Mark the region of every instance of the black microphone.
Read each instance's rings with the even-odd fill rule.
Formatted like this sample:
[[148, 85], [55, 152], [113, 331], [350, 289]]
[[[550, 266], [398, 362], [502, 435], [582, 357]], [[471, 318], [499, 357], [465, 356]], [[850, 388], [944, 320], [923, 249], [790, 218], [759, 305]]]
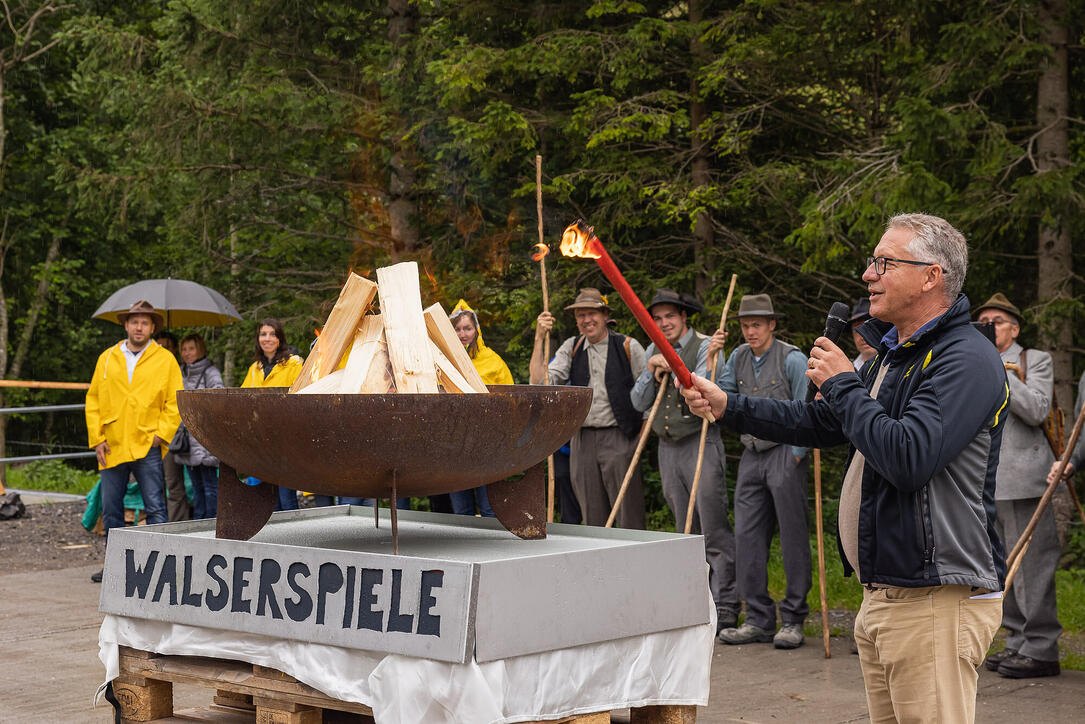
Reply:
[[[834, 302], [827, 316], [823, 336], [836, 343], [840, 336], [849, 325], [848, 318], [851, 310], [847, 304], [840, 302]], [[808, 386], [806, 398], [807, 403], [813, 402], [819, 388], [810, 380]]]

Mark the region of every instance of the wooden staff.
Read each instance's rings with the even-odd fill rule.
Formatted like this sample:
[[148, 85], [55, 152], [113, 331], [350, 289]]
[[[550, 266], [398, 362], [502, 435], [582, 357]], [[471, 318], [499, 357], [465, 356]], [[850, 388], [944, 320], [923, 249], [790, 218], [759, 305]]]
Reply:
[[670, 374], [660, 380], [658, 392], [648, 417], [643, 424], [639, 440], [630, 464], [624, 477], [610, 514], [605, 524], [607, 528], [612, 527], [620, 506], [623, 500], [632, 477], [637, 468], [642, 453], [651, 430], [652, 425], [670, 381]]
[[831, 658], [830, 645], [830, 637], [827, 602], [827, 591], [822, 510], [821, 449], [815, 448], [813, 452], [814, 466], [815, 500], [817, 549], [820, 597], [824, 647], [826, 659]]
[[[542, 156], [537, 154], [535, 158], [536, 174], [536, 192], [539, 244], [545, 245], [544, 240], [542, 197]], [[554, 522], [555, 504], [555, 467], [553, 453], [547, 457], [548, 484], [547, 499], [547, 522]], [[542, 254], [539, 260], [541, 275], [541, 280], [544, 312], [549, 312], [548, 287], [545, 258], [547, 254]], [[544, 362], [546, 366], [545, 379], [546, 385], [550, 384], [549, 366], [550, 332], [546, 331], [544, 342]]]
[[[691, 531], [696, 500], [703, 464], [709, 420], [703, 418], [699, 441], [698, 452], [693, 480], [691, 487], [690, 497], [687, 509], [684, 533], [688, 535]], [[720, 328], [724, 330], [737, 279], [737, 274], [732, 274], [728, 291], [720, 320]], [[708, 361], [707, 371], [709, 380], [714, 382], [716, 369], [722, 349]]]
[[1026, 552], [1040, 517], [1053, 496], [1054, 492], [1061, 481], [1070, 457], [1080, 435], [1085, 418], [1085, 404], [1078, 415], [1070, 437], [1060, 459], [1055, 477], [1048, 485], [1037, 507], [1028, 524], [1007, 559], [1010, 568], [1005, 581], [1004, 592], [1008, 592], [1022, 560]]
[[32, 381], [20, 380], [0, 380], [0, 388], [9, 388], [55, 389], [88, 390], [91, 383], [54, 382]]

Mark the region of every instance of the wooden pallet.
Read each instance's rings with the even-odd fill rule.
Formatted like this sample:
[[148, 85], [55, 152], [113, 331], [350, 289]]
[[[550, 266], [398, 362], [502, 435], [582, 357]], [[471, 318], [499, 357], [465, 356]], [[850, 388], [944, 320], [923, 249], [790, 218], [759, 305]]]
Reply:
[[[237, 661], [203, 657], [163, 655], [120, 646], [120, 674], [113, 682], [114, 692], [121, 706], [121, 717], [123, 722], [189, 723], [193, 721], [220, 724], [335, 724], [350, 722], [374, 722], [371, 709], [365, 705], [334, 699], [276, 669]], [[630, 724], [695, 724], [696, 706], [650, 706], [631, 710]], [[173, 687], [175, 683], [205, 686], [216, 690], [212, 705], [202, 708], [173, 711]], [[605, 711], [529, 724], [608, 724], [611, 720], [611, 712]]]

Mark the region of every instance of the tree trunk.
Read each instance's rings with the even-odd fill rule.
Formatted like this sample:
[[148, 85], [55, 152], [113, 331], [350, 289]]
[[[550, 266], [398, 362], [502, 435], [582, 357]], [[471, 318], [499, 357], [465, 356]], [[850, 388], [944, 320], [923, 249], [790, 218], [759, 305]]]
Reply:
[[[1055, 394], [1064, 409], [1073, 410], [1072, 321], [1059, 303], [1072, 298], [1072, 253], [1069, 229], [1063, 219], [1059, 206], [1056, 202], [1044, 215], [1038, 234], [1038, 297], [1041, 304], [1055, 303], [1055, 310], [1040, 327], [1040, 345], [1052, 351]], [[1068, 142], [1069, 86], [1067, 39], [1067, 0], [1041, 0], [1038, 13], [1041, 27], [1041, 41], [1050, 47], [1049, 54], [1044, 60], [1037, 90], [1037, 123], [1040, 129], [1036, 142], [1037, 174], [1064, 169], [1070, 164]], [[1061, 487], [1052, 503], [1060, 542], [1065, 545], [1072, 509], [1068, 493]]]
[[[693, 29], [690, 44], [692, 67], [690, 77], [690, 142], [693, 156], [691, 166], [693, 191], [710, 184], [710, 165], [706, 150], [706, 141], [701, 132], [701, 127], [707, 117], [706, 105], [701, 98], [697, 76], [701, 69], [709, 60], [706, 48], [700, 38], [703, 31], [700, 25], [703, 19], [703, 11], [701, 0], [690, 0], [688, 4], [689, 19]], [[697, 272], [695, 283], [695, 293], [701, 300], [705, 300], [710, 289], [716, 284], [715, 273], [715, 259], [713, 255], [714, 233], [711, 219], [707, 211], [698, 211], [694, 219], [694, 256]]]
[[[419, 241], [417, 204], [412, 192], [418, 178], [412, 166], [410, 156], [401, 139], [392, 138], [392, 153], [389, 164], [388, 196], [386, 206], [394, 255], [409, 254], [418, 248]], [[410, 0], [388, 0], [387, 8], [389, 13], [388, 38], [392, 47], [393, 71], [402, 81], [406, 82], [406, 37], [412, 30], [414, 25]]]
[[[1068, 134], [1069, 99], [1066, 19], [1067, 15], [1067, 0], [1045, 0], [1040, 3], [1041, 41], [1050, 46], [1050, 54], [1044, 61], [1037, 91], [1037, 122], [1041, 130], [1036, 140], [1037, 174], [1065, 168], [1069, 165]], [[1045, 216], [1052, 224], [1041, 222], [1038, 237], [1038, 296], [1041, 304], [1072, 299], [1072, 256], [1069, 230], [1062, 219], [1062, 210], [1056, 204]], [[1069, 409], [1073, 406], [1072, 390], [1073, 386], [1071, 348], [1073, 343], [1071, 319], [1064, 313], [1059, 313], [1040, 327], [1040, 346], [1051, 350], [1054, 364], [1055, 391], [1062, 405]]]

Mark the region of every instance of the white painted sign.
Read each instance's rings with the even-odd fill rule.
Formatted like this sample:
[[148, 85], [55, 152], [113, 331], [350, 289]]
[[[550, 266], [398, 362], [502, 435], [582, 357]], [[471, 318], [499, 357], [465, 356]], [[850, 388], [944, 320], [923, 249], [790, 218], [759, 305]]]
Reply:
[[262, 634], [290, 639], [464, 663], [475, 648], [472, 615], [477, 594], [478, 564], [455, 561], [228, 540], [154, 532], [117, 529], [110, 532], [100, 604], [102, 612], [149, 619]]

